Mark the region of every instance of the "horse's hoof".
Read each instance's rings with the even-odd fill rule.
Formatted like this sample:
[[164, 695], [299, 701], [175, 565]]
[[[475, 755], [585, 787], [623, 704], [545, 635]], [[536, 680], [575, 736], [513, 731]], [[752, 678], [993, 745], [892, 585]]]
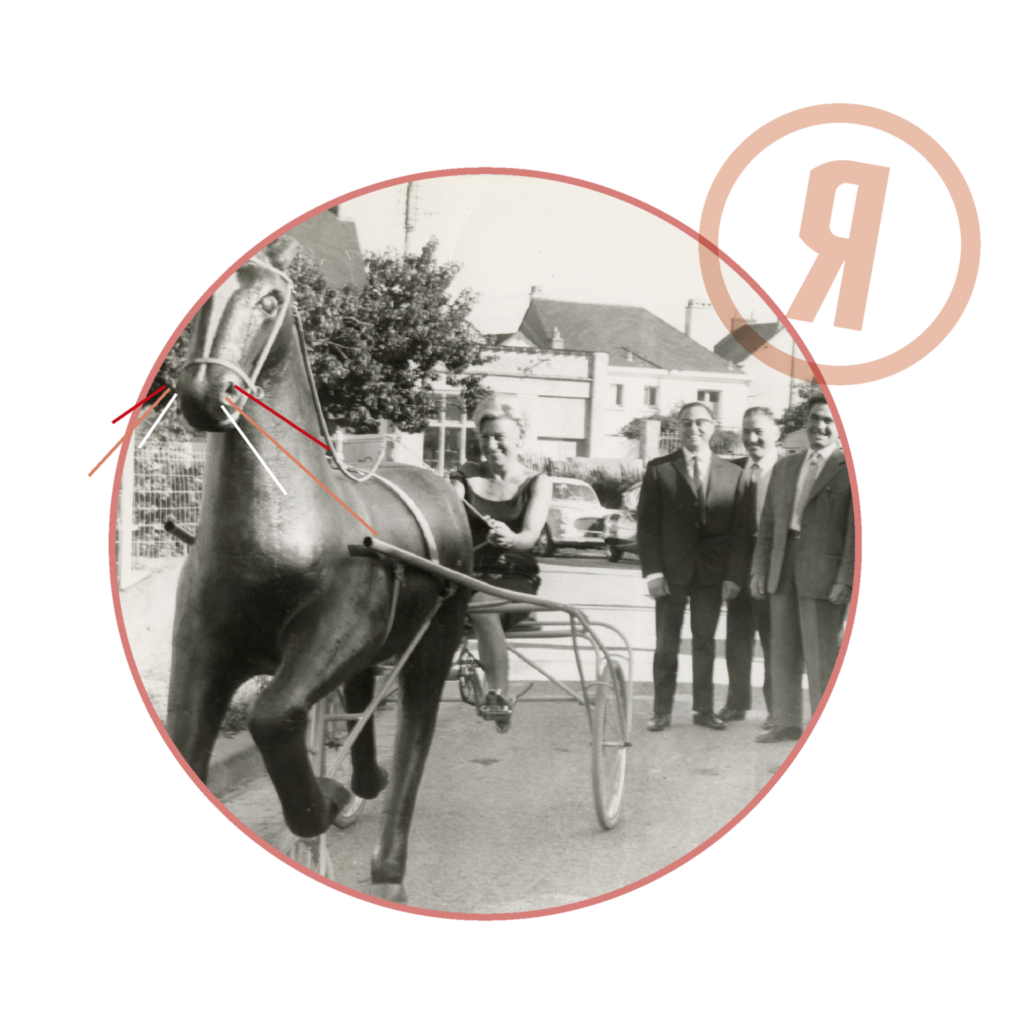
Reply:
[[375, 799], [386, 787], [389, 781], [389, 776], [387, 772], [383, 767], [377, 766], [376, 773], [376, 780], [368, 786], [362, 784], [362, 779], [357, 780], [354, 775], [352, 779], [352, 788], [355, 794], [359, 797], [369, 800]]
[[371, 886], [370, 895], [389, 902], [405, 904], [408, 902], [407, 897], [403, 883], [376, 883]]
[[340, 814], [353, 798], [351, 791], [345, 786], [330, 777], [322, 777], [317, 779], [318, 784], [322, 793], [329, 803], [329, 811], [328, 820], [332, 821]]

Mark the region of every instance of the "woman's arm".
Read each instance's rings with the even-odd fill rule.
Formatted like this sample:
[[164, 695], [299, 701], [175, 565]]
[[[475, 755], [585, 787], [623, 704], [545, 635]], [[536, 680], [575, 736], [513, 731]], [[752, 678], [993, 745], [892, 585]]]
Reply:
[[552, 483], [550, 477], [542, 473], [535, 478], [530, 499], [526, 510], [522, 532], [515, 534], [505, 523], [497, 523], [495, 531], [500, 539], [505, 542], [502, 546], [515, 551], [530, 552], [536, 545], [546, 521], [552, 496]]

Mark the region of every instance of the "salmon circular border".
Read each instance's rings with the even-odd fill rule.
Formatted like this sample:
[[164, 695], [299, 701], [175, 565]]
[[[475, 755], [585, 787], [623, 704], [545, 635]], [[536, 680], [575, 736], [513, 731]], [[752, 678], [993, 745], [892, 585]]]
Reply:
[[[824, 104], [793, 111], [769, 122], [741, 143], [722, 166], [709, 189], [701, 215], [700, 232], [704, 244], [700, 252], [700, 266], [711, 303], [726, 326], [738, 320], [748, 324], [735, 307], [726, 287], [719, 262], [718, 237], [726, 201], [739, 177], [757, 155], [782, 138], [803, 129], [828, 124], [853, 124], [874, 128], [901, 140], [921, 155], [939, 175], [954, 204], [960, 228], [961, 253], [956, 278], [946, 302], [930, 325], [916, 339], [889, 355], [860, 364], [814, 366], [826, 383], [842, 385], [867, 383], [899, 373], [930, 353], [948, 334], [960, 318], [972, 294], [980, 263], [980, 223], [972, 194], [960, 170], [942, 147], [921, 129], [901, 117], [878, 108], [852, 104]], [[773, 369], [802, 380], [811, 380], [815, 374], [809, 364], [767, 343], [751, 354]], [[768, 303], [791, 334], [795, 333], [790, 322], [773, 303]]]
[[[517, 920], [550, 916], [599, 904], [638, 889], [674, 871], [712, 846], [745, 818], [776, 785], [806, 744], [826, 707], [846, 657], [858, 606], [862, 556], [862, 521], [856, 472], [845, 428], [837, 412], [826, 381], [820, 383], [831, 407], [847, 458], [854, 508], [856, 539], [853, 587], [846, 627], [837, 660], [823, 697], [800, 737], [775, 773], [742, 809], [704, 841], [664, 867], [618, 889], [569, 904], [511, 913], [468, 913], [430, 909], [387, 901], [329, 880], [285, 856], [228, 810], [198, 777], [174, 745], [147, 694], [128, 639], [120, 599], [116, 561], [116, 525], [118, 500], [127, 447], [122, 444], [115, 467], [109, 518], [108, 553], [114, 612], [127, 661], [146, 709], [173, 757], [204, 796], [240, 831], [288, 867], [333, 890], [382, 907], [420, 916], [469, 921]], [[577, 186], [624, 201], [657, 217], [697, 241], [702, 255], [708, 243], [696, 231], [660, 210], [627, 194], [581, 179], [537, 170], [479, 167], [422, 172], [386, 180], [348, 193], [322, 204], [293, 219], [257, 243], [219, 276], [183, 317], [160, 352], [137, 397], [143, 400], [150, 390], [156, 374], [177, 338], [208, 298], [242, 265], [273, 241], [305, 221], [337, 205], [381, 189], [432, 178], [488, 175], [537, 178]], [[745, 280], [764, 301], [772, 302], [758, 284], [728, 256], [716, 251], [717, 255]], [[810, 357], [799, 338], [800, 350]]]

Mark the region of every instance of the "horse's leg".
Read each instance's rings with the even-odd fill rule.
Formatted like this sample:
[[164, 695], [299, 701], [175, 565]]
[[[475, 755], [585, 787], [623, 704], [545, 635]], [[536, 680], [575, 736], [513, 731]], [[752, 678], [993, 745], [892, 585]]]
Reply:
[[[371, 717], [351, 748], [352, 768], [352, 790], [358, 796], [365, 799], [375, 799], [388, 783], [388, 773], [377, 764], [374, 721]], [[348, 679], [344, 686], [345, 706], [348, 713], [361, 714], [369, 704], [374, 694], [375, 670], [371, 667]], [[350, 723], [349, 732], [353, 728], [355, 723]]]
[[463, 594], [445, 602], [406, 665], [392, 765], [392, 777], [385, 806], [382, 832], [373, 856], [371, 871], [371, 894], [393, 902], [407, 902], [404, 881], [409, 833], [419, 786], [435, 729], [440, 699], [452, 658], [465, 628], [466, 601]]
[[234, 692], [248, 678], [255, 674], [240, 656], [234, 657], [205, 625], [201, 616], [189, 605], [185, 605], [176, 620], [173, 637], [171, 672], [167, 712], [167, 729], [171, 740], [187, 763], [205, 783], [214, 744]]
[[[309, 711], [313, 704], [355, 673], [363, 671], [383, 640], [383, 626], [386, 618], [368, 597], [366, 582], [360, 588], [348, 583], [345, 588], [365, 601], [356, 614], [341, 593], [299, 617], [288, 626], [284, 647], [285, 654], [277, 673], [258, 699], [250, 715], [249, 728], [280, 799], [287, 826], [297, 836], [310, 837], [324, 833], [351, 796], [347, 788], [332, 779], [317, 779], [308, 761], [305, 734]], [[386, 602], [386, 593], [381, 591], [379, 604]]]

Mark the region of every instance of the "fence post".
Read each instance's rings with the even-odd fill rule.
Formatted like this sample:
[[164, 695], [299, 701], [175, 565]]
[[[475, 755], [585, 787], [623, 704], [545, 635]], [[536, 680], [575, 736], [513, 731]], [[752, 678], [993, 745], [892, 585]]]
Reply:
[[648, 419], [643, 422], [643, 432], [640, 439], [640, 457], [644, 464], [659, 455], [662, 424], [660, 420], [654, 419]]
[[134, 528], [134, 477], [135, 435], [134, 431], [124, 443], [127, 450], [121, 480], [119, 499], [119, 509], [121, 525], [120, 538], [120, 545], [118, 553], [118, 583], [121, 590], [127, 589], [135, 580], [132, 564], [132, 543]]

